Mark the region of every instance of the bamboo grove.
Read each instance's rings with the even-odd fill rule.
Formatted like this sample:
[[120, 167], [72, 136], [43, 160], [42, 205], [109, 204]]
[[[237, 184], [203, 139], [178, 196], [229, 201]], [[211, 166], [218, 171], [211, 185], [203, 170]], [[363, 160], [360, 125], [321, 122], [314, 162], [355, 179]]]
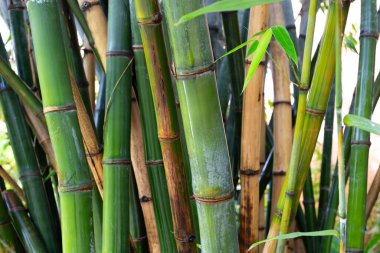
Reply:
[[[17, 178], [4, 164], [0, 164], [0, 252], [33, 253], [111, 252], [152, 253], [226, 253], [245, 252], [282, 253], [379, 252], [379, 234], [371, 236], [365, 231], [371, 230], [370, 217], [378, 218], [375, 208], [380, 189], [380, 168], [369, 186], [370, 134], [363, 125], [368, 121], [371, 130], [378, 126], [370, 121], [380, 95], [380, 75], [375, 72], [376, 45], [380, 20], [375, 0], [361, 0], [360, 5], [360, 27], [357, 60], [359, 64], [355, 91], [351, 99], [342, 95], [345, 88], [343, 55], [347, 46], [355, 50], [355, 43], [345, 36], [351, 1], [333, 0], [323, 3], [316, 0], [303, 0], [299, 27], [295, 22], [295, 9], [291, 0], [234, 0], [212, 1], [190, 0], [0, 0], [0, 12], [5, 24], [0, 30], [0, 104], [15, 162]], [[344, 115], [343, 101], [351, 102], [349, 116]], [[316, 37], [318, 23], [324, 23], [322, 38]], [[323, 153], [317, 169], [312, 156]], [[273, 94], [263, 93], [273, 82]], [[359, 117], [359, 123], [350, 123], [351, 117]]]

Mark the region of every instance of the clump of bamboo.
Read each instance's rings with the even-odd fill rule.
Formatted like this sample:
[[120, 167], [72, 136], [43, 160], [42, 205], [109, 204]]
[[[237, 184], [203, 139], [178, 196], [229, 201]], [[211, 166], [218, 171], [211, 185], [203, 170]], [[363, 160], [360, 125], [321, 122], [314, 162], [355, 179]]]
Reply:
[[[263, 94], [264, 84], [265, 62], [262, 61], [255, 73], [255, 78], [251, 79], [244, 93], [243, 98], [242, 129], [241, 159], [240, 178], [241, 182], [240, 221], [240, 231], [239, 240], [241, 253], [247, 251], [251, 244], [259, 240], [259, 229], [258, 225], [259, 221], [259, 194], [259, 181], [260, 159], [260, 137], [262, 124], [257, 124], [262, 121], [263, 107]], [[267, 28], [269, 13], [269, 7], [266, 5], [251, 8], [248, 32], [248, 37]], [[247, 57], [246, 66], [246, 71], [248, 71], [253, 55]], [[252, 251], [258, 252], [257, 248]]]
[[179, 133], [178, 121], [176, 112], [174, 94], [172, 89], [168, 62], [165, 49], [161, 19], [158, 2], [154, 0], [147, 0], [143, 1], [135, 1], [136, 15], [140, 28], [152, 93], [156, 115], [158, 134], [161, 146], [169, 193], [173, 220], [174, 234], [177, 244], [178, 251], [195, 252], [196, 250], [194, 242], [195, 238], [191, 221], [190, 202], [186, 184], [186, 176], [182, 150]]
[[[63, 38], [61, 32], [61, 20], [58, 3], [53, 0], [46, 1], [29, 1], [27, 5], [30, 18], [37, 66], [39, 76], [45, 116], [58, 166], [58, 173], [61, 212], [62, 236], [63, 253], [76, 251], [81, 252], [87, 252], [91, 251], [92, 217], [91, 199], [92, 193], [92, 183], [81, 137], [77, 115], [71, 88], [71, 84], [65, 52]], [[45, 39], [49, 37], [49, 42]]]
[[[348, 197], [347, 230], [347, 251], [362, 251], [364, 248], [364, 236], [366, 224], [365, 215], [368, 165], [368, 155], [370, 142], [370, 137], [368, 132], [354, 128], [351, 143], [351, 160], [350, 164], [351, 168], [349, 193]], [[367, 118], [371, 118], [371, 111], [372, 107], [371, 96], [374, 79], [374, 73], [376, 44], [378, 35], [377, 24], [376, 1], [371, 0], [361, 1], [361, 23], [360, 48], [358, 78], [358, 85], [356, 89], [355, 107], [354, 114]], [[338, 185], [342, 187], [343, 182]]]

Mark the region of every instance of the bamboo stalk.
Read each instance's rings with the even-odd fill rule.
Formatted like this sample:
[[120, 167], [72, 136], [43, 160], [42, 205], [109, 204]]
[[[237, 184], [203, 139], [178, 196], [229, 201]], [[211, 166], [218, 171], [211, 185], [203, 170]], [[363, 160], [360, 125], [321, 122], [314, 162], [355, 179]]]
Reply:
[[102, 64], [106, 69], [106, 59], [107, 37], [107, 20], [105, 15], [101, 7], [96, 0], [78, 0], [78, 3], [86, 19], [92, 35], [94, 39], [95, 45], [99, 52]]
[[[214, 65], [207, 24], [205, 17], [195, 19], [180, 25], [175, 25], [179, 18], [187, 13], [203, 7], [201, 1], [189, 1], [184, 4], [178, 5], [178, 1], [164, 0], [163, 2], [173, 60], [172, 71], [175, 78], [181, 106], [181, 112], [183, 121], [191, 168], [194, 197], [197, 202], [197, 208], [199, 220], [201, 247], [202, 252], [237, 252], [238, 244], [233, 203], [234, 189], [228, 155], [228, 151], [216, 86], [215, 80]], [[193, 57], [182, 57], [189, 54]]]
[[[170, 253], [177, 251], [175, 241], [172, 233], [173, 229], [172, 216], [170, 208], [169, 196], [168, 192], [167, 185], [159, 140], [157, 134], [157, 127], [153, 102], [152, 94], [150, 90], [150, 86], [146, 62], [139, 28], [137, 23], [134, 4], [132, 0], [130, 0], [130, 6], [132, 29], [132, 36], [135, 65], [135, 69], [137, 85], [137, 91], [139, 95], [139, 104], [141, 111], [141, 121], [143, 129], [143, 142], [145, 153], [145, 162], [147, 169], [152, 197], [161, 251]], [[136, 145], [131, 144], [131, 148]]]
[[90, 45], [89, 45], [88, 41], [86, 37], [83, 37], [84, 48], [83, 65], [87, 82], [88, 84], [88, 90], [90, 103], [92, 111], [94, 111], [95, 107], [95, 57]]
[[[263, 107], [263, 93], [265, 66], [263, 61], [259, 66], [255, 73], [255, 78], [252, 78], [245, 91], [243, 97], [242, 129], [241, 164], [241, 185], [240, 220], [240, 252], [242, 253], [247, 251], [251, 244], [259, 240], [258, 234], [259, 212], [259, 206], [256, 204], [259, 203], [259, 184], [260, 152], [260, 136], [262, 124], [255, 123], [262, 121]], [[255, 7], [251, 9], [248, 34], [248, 38], [267, 27], [269, 9], [267, 5]], [[248, 71], [252, 55], [247, 58], [246, 67], [246, 71]], [[258, 249], [253, 249], [252, 252], [258, 252]]]
[[31, 253], [43, 253], [48, 252], [41, 238], [41, 234], [39, 233], [28, 215], [26, 210], [17, 196], [12, 190], [6, 190], [2, 192], [3, 197], [8, 209], [8, 212], [12, 220], [12, 223], [19, 237], [25, 248], [26, 252]]
[[130, 129], [131, 129], [131, 69], [132, 60], [130, 23], [128, 8], [128, 3], [121, 1], [109, 1], [109, 12], [107, 53], [106, 98], [105, 116], [104, 125], [104, 154], [103, 158], [104, 174], [103, 230], [102, 247], [102, 253], [115, 252], [129, 252], [130, 246], [128, 238], [130, 225], [129, 216], [129, 206], [131, 175]]
[[368, 220], [371, 214], [371, 212], [374, 206], [379, 195], [380, 189], [380, 169], [378, 169], [367, 194], [366, 203], [366, 220]]
[[[290, 97], [290, 83], [289, 74], [288, 59], [285, 53], [277, 41], [272, 40], [270, 47], [273, 61], [272, 66], [272, 72], [274, 87], [274, 138], [274, 147], [273, 178], [272, 201], [273, 203], [277, 203], [289, 164], [291, 155], [292, 139], [292, 111]], [[284, 25], [283, 7], [281, 3], [277, 3], [270, 5], [271, 25]], [[275, 204], [272, 207], [272, 214], [275, 210]]]
[[[58, 174], [61, 209], [62, 238], [63, 252], [89, 252], [91, 248], [92, 217], [91, 198], [92, 184], [89, 169], [86, 160], [76, 110], [72, 93], [68, 66], [65, 54], [63, 38], [61, 32], [61, 18], [57, 2], [53, 0], [47, 1], [29, 1], [27, 5], [30, 18], [38, 72], [39, 74], [45, 115], [57, 161], [59, 169]], [[51, 39], [46, 40], [47, 36]]]
[[[2, 224], [0, 227], [0, 252], [9, 253], [24, 253], [25, 251], [22, 244], [21, 243], [11, 222], [6, 205], [2, 196], [0, 196], [0, 223]], [[3, 181], [0, 183], [4, 184], [4, 181], [0, 180]], [[4, 190], [4, 188], [1, 189]]]
[[[308, 174], [306, 180], [303, 191], [303, 204], [305, 212], [306, 226], [306, 231], [310, 232], [318, 230], [317, 229], [317, 223], [315, 205], [314, 195], [313, 190], [313, 186], [311, 174], [311, 169], [310, 169]], [[318, 238], [316, 237], [310, 237], [309, 240], [309, 253], [317, 252], [316, 251], [318, 247]]]
[[[349, 194], [348, 197], [347, 230], [347, 252], [359, 251], [364, 249], [364, 236], [366, 223], [365, 220], [365, 210], [367, 183], [369, 142], [370, 137], [368, 132], [353, 128], [353, 132], [351, 144], [351, 159], [350, 164], [351, 168]], [[360, 48], [358, 78], [358, 85], [356, 89], [355, 107], [354, 114], [369, 118], [371, 117], [371, 106], [372, 108], [371, 96], [374, 79], [374, 72], [376, 45], [378, 35], [377, 24], [376, 2], [372, 0], [361, 1], [361, 25]], [[342, 187], [343, 183], [340, 182], [339, 186]]]
[[160, 141], [169, 193], [173, 220], [174, 234], [177, 244], [177, 248], [179, 252], [195, 252], [195, 247], [194, 243], [195, 236], [193, 232], [191, 221], [190, 202], [186, 184], [185, 171], [181, 144], [173, 91], [171, 87], [171, 81], [165, 49], [161, 24], [161, 17], [159, 12], [158, 3], [154, 0], [147, 0], [143, 1], [134, 1], [136, 10], [136, 15], [140, 28], [150, 82], [156, 115], [158, 135]]
[[[3, 91], [0, 95], [0, 100], [11, 142], [20, 178], [26, 198], [26, 202], [30, 211], [32, 218], [36, 225], [37, 229], [41, 234], [42, 238], [47, 250], [51, 252], [60, 252], [60, 238], [59, 233], [54, 225], [54, 221], [38, 163], [35, 154], [34, 148], [32, 144], [32, 138], [30, 130], [26, 122], [21, 105], [15, 93], [9, 87], [1, 77], [0, 80], [0, 89]], [[0, 36], [0, 57], [5, 60], [7, 56], [3, 42]], [[45, 231], [52, 231], [46, 234]]]
[[160, 245], [156, 223], [156, 219], [153, 206], [151, 189], [149, 183], [148, 171], [145, 162], [143, 140], [143, 136], [141, 122], [141, 117], [136, 98], [132, 94], [131, 117], [131, 152], [135, 153], [136, 155], [132, 157], [133, 169], [137, 184], [138, 198], [140, 201], [144, 217], [145, 225], [147, 232], [148, 239], [150, 252], [155, 253], [161, 252]]
[[[261, 122], [262, 122], [260, 137], [260, 172], [261, 172], [265, 164], [266, 158], [266, 140], [265, 142], [266, 134], [266, 125], [265, 116], [263, 112], [262, 114], [262, 118]], [[265, 200], [264, 198], [260, 198], [259, 205], [259, 241], [264, 240], [266, 236], [265, 231], [265, 225], [266, 221], [265, 216]], [[262, 243], [259, 248], [259, 252], [262, 252], [264, 246]], [[262, 103], [263, 111], [265, 111], [264, 104], [264, 99], [262, 99]], [[263, 98], [264, 96], [264, 91], [262, 94]]]
[[0, 177], [10, 185], [17, 195], [22, 201], [26, 202], [26, 199], [23, 191], [14, 179], [8, 174], [4, 168], [0, 165]]

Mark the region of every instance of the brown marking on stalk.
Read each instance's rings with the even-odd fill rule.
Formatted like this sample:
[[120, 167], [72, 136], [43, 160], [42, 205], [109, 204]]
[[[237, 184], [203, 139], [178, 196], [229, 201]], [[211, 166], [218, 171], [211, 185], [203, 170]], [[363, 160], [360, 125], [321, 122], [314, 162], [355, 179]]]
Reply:
[[195, 193], [192, 197], [199, 203], [208, 204], [215, 204], [228, 201], [232, 199], [233, 199], [234, 195], [234, 191], [232, 191], [224, 195], [213, 197], [206, 197], [196, 196]]

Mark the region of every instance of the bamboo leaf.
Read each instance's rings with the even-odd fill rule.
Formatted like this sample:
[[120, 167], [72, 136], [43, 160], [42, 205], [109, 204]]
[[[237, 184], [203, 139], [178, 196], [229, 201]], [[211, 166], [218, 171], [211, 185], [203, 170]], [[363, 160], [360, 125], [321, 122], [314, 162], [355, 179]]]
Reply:
[[368, 253], [372, 251], [374, 248], [375, 247], [380, 243], [380, 234], [375, 234], [377, 235], [374, 235], [368, 243], [365, 248], [364, 253]]
[[246, 58], [247, 57], [254, 53], [258, 46], [259, 42], [260, 41], [256, 40], [255, 41], [254, 40], [248, 49], [247, 54]]
[[272, 36], [272, 30], [268, 29], [263, 35], [258, 45], [254, 55], [253, 56], [250, 67], [249, 67], [244, 84], [242, 92], [244, 92], [244, 91], [247, 86], [249, 81], [252, 77], [259, 65], [264, 55], [269, 44], [270, 40]]
[[296, 50], [293, 42], [287, 30], [284, 26], [274, 26], [270, 28], [272, 31], [275, 38], [287, 55], [296, 65], [298, 68], [298, 60]]
[[278, 2], [283, 1], [281, 0], [242, 0], [238, 1], [234, 0], [222, 0], [212, 4], [199, 9], [193, 12], [187, 14], [181, 17], [177, 23], [174, 25], [178, 25], [185, 22], [195, 18], [201, 15], [217, 12], [232, 11], [240, 10], [245, 9], [256, 6], [266, 4]]
[[347, 126], [356, 127], [362, 130], [373, 133], [379, 135], [380, 135], [380, 124], [375, 123], [368, 119], [360, 116], [349, 114], [344, 117], [344, 124]]
[[252, 250], [255, 247], [266, 242], [274, 240], [278, 240], [291, 239], [300, 237], [305, 236], [309, 237], [330, 236], [334, 236], [339, 239], [339, 232], [335, 230], [321, 230], [323, 231], [303, 232], [298, 232], [290, 233], [273, 237], [257, 242], [251, 245], [248, 251]]

